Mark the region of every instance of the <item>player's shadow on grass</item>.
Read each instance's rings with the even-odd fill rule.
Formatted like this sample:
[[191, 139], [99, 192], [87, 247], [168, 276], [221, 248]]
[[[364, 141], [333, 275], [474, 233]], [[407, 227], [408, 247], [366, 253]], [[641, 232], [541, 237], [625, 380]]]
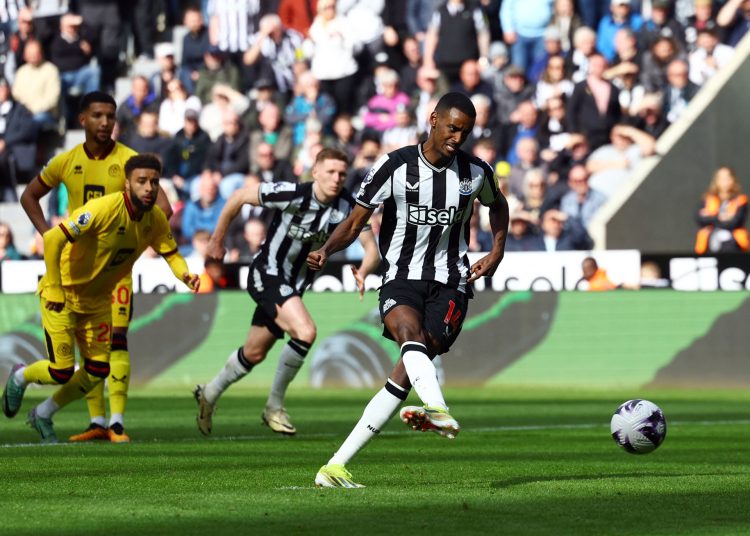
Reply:
[[554, 482], [619, 479], [637, 479], [663, 477], [667, 478], [705, 476], [727, 476], [731, 475], [738, 476], [748, 474], [743, 472], [731, 473], [667, 473], [669, 472], [656, 473], [652, 471], [641, 471], [637, 472], [589, 475], [566, 475], [542, 477], [536, 477], [532, 476], [524, 477], [517, 477], [491, 482], [489, 487], [500, 489], [531, 483]]

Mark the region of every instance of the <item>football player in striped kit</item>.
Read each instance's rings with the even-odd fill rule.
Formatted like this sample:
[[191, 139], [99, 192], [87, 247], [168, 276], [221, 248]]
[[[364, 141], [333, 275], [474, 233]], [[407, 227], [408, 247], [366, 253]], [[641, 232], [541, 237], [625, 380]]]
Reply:
[[[341, 447], [316, 475], [315, 484], [322, 487], [360, 488], [344, 465], [385, 425], [414, 387], [424, 406], [404, 406], [400, 412], [401, 419], [414, 430], [433, 431], [446, 438], [454, 438], [460, 430], [459, 424], [450, 414], [442, 393], [432, 359], [448, 350], [460, 332], [472, 294], [471, 283], [480, 277], [493, 275], [503, 257], [509, 217], [507, 201], [499, 190], [492, 169], [487, 163], [459, 149], [473, 128], [476, 112], [468, 96], [454, 92], [441, 97], [430, 117], [431, 132], [423, 144], [405, 147], [383, 156], [373, 167], [363, 181], [352, 213], [335, 231], [323, 247], [308, 256], [308, 267], [319, 270], [332, 254], [348, 246], [366, 225], [373, 211], [382, 203], [383, 211], [379, 243], [385, 274], [380, 293], [380, 312], [385, 326], [384, 335], [400, 344], [401, 355], [386, 383], [365, 408], [363, 415]], [[488, 254], [470, 266], [467, 256], [470, 221], [475, 198], [489, 207], [494, 246]]]

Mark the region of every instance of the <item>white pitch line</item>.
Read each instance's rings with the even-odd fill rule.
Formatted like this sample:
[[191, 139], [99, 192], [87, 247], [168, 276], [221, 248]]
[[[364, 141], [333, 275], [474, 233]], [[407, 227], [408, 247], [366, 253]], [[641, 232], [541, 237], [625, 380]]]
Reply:
[[[462, 428], [462, 433], [490, 433], [524, 431], [564, 430], [602, 428], [607, 427], [608, 423], [588, 423], [584, 424], [566, 424], [526, 425], [468, 428]], [[281, 437], [269, 434], [264, 435], [222, 436], [209, 437], [181, 438], [173, 440], [157, 439], [132, 441], [137, 444], [144, 444], [153, 443], [157, 444], [174, 443], [219, 442], [269, 440], [284, 440], [295, 441], [290, 437]], [[706, 420], [690, 421], [667, 421], [668, 429], [675, 426], [689, 425], [708, 426], [737, 425], [750, 425], [750, 420], [744, 419], [737, 420], [724, 420], [710, 421]], [[0, 448], [58, 447], [83, 445], [87, 443], [73, 443], [63, 442], [55, 444], [27, 443], [14, 443], [0, 444]], [[303, 439], [320, 438], [343, 437], [343, 434], [333, 433], [313, 433], [302, 435]], [[383, 431], [380, 435], [393, 436], [405, 436], [415, 434], [413, 431], [405, 430], [403, 431]]]

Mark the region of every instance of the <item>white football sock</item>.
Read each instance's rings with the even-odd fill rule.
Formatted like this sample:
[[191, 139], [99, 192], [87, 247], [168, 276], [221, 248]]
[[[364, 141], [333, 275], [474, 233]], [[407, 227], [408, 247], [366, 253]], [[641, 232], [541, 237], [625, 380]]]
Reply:
[[436, 368], [426, 353], [426, 348], [423, 344], [410, 341], [406, 341], [401, 348], [402, 360], [410, 381], [416, 392], [419, 397], [426, 406], [448, 409], [446, 404], [438, 381]]
[[281, 353], [277, 367], [272, 387], [266, 405], [269, 409], [279, 409], [283, 407], [285, 395], [288, 387], [299, 371], [310, 348], [311, 344], [297, 339], [291, 339], [284, 347]]
[[37, 416], [45, 419], [49, 419], [57, 412], [60, 407], [54, 400], [50, 397], [36, 407], [36, 412]]
[[113, 413], [110, 417], [109, 423], [109, 427], [111, 427], [115, 424], [119, 424], [123, 426], [124, 428], [124, 415], [121, 413]]
[[376, 435], [380, 433], [380, 429], [385, 425], [408, 395], [409, 391], [397, 385], [389, 379], [385, 387], [378, 391], [365, 408], [362, 416], [342, 445], [329, 461], [328, 464], [340, 464], [344, 465]]
[[99, 426], [104, 427], [105, 427], [106, 423], [105, 417], [103, 416], [95, 416], [90, 419], [90, 422]]
[[226, 363], [220, 372], [205, 387], [203, 391], [204, 396], [209, 403], [213, 404], [230, 385], [236, 382], [249, 373], [254, 366], [245, 359], [242, 346], [231, 353]]

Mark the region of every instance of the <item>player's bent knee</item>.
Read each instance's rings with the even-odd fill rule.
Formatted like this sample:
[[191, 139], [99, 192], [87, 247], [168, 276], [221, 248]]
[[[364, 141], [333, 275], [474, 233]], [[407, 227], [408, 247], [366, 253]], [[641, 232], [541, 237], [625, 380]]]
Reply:
[[110, 371], [110, 366], [108, 362], [96, 361], [89, 359], [84, 359], [84, 368], [86, 372], [92, 376], [104, 379], [109, 375]]
[[54, 381], [60, 384], [66, 384], [72, 377], [74, 373], [74, 367], [65, 368], [61, 369], [57, 369], [50, 367], [48, 369], [50, 374]]

